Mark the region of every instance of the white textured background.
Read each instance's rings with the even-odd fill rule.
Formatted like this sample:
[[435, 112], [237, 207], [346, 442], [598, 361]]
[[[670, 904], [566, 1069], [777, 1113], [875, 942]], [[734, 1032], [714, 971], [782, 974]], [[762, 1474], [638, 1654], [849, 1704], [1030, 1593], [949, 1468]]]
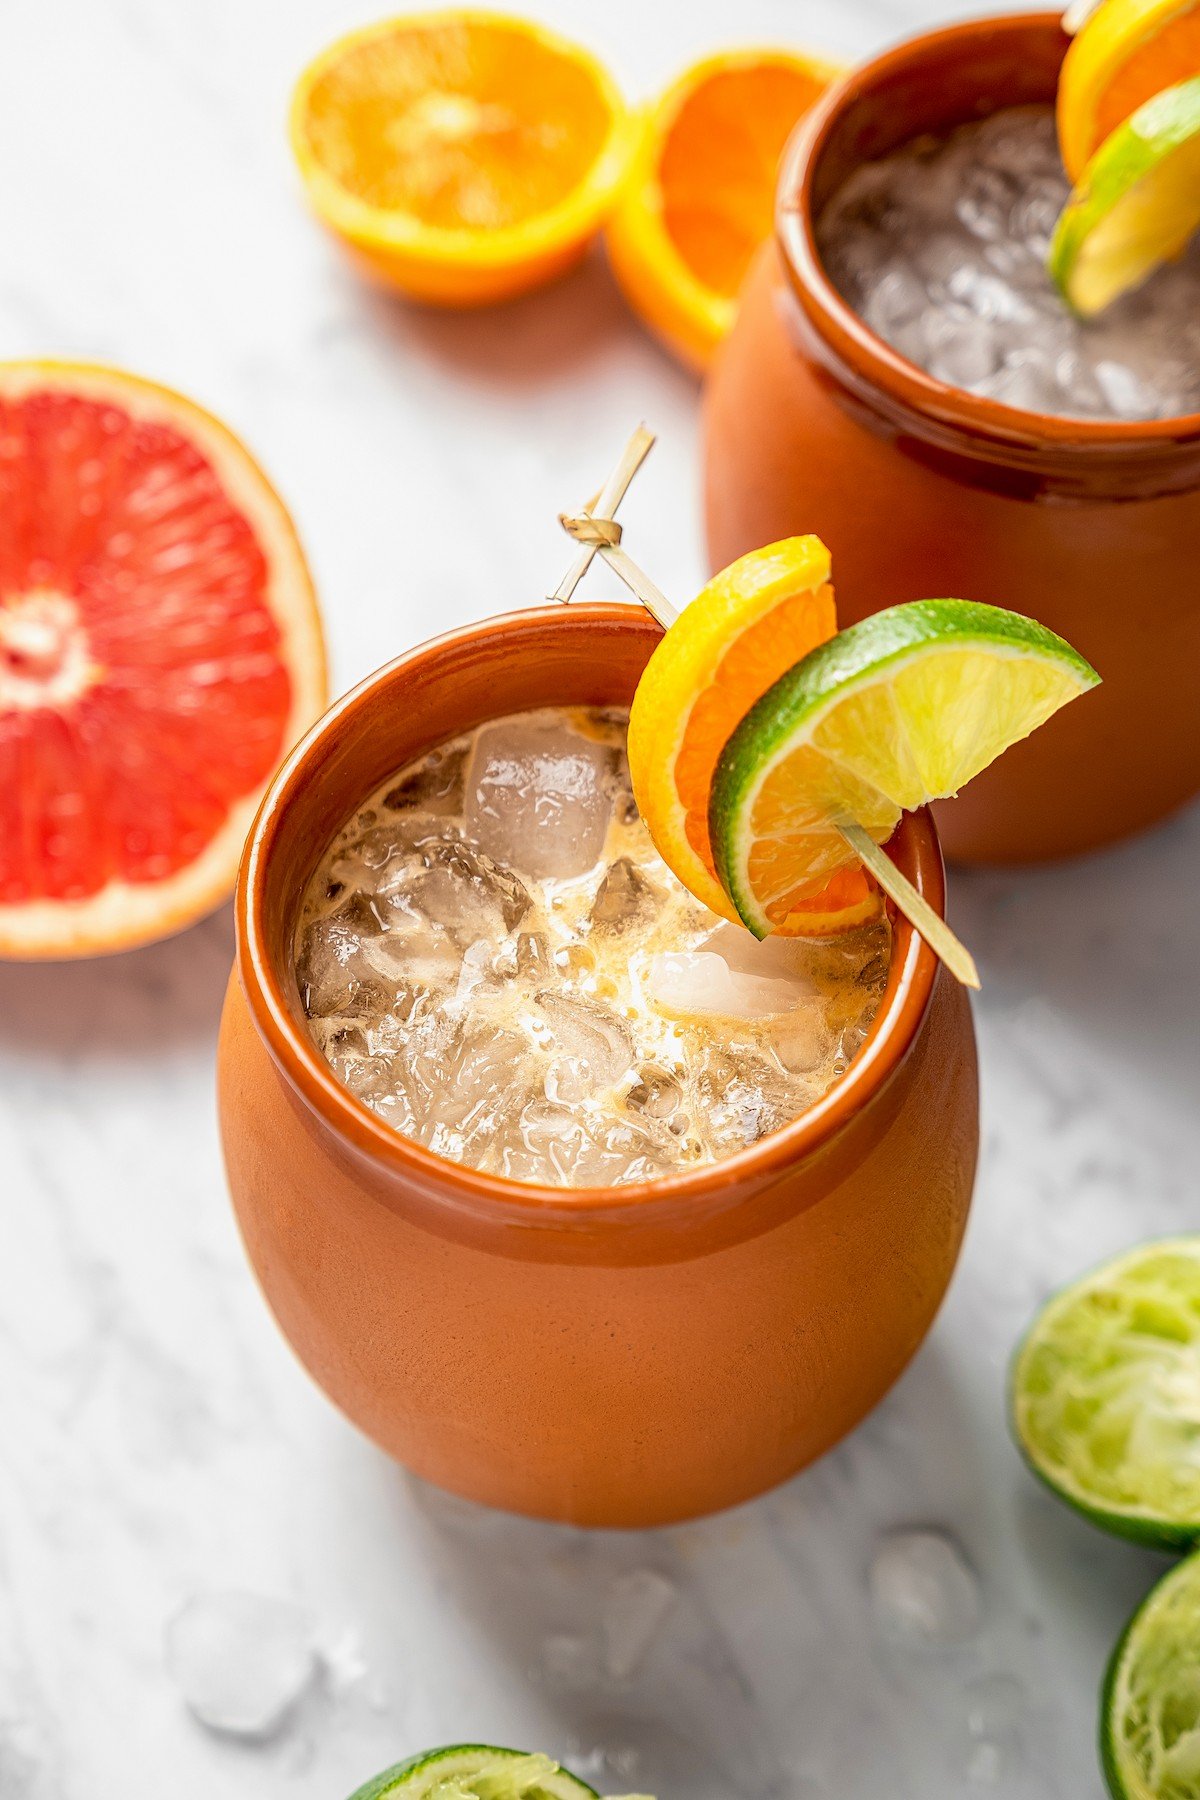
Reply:
[[[232, 936], [227, 912], [169, 945], [90, 967], [0, 968], [0, 1789], [1, 1800], [340, 1800], [374, 1769], [425, 1743], [466, 1736], [610, 1757], [600, 1780], [680, 1800], [961, 1800], [964, 1795], [1076, 1800], [1101, 1791], [1092, 1746], [1100, 1670], [1124, 1616], [1155, 1575], [1156, 1560], [1093, 1534], [1033, 1487], [1005, 1437], [1004, 1362], [1022, 1323], [1051, 1286], [1132, 1240], [1197, 1224], [1200, 817], [1195, 812], [1130, 848], [1050, 873], [956, 877], [954, 915], [981, 960], [986, 1147], [967, 1252], [941, 1322], [907, 1378], [857, 1437], [805, 1478], [735, 1515], [646, 1537], [585, 1535], [480, 1513], [415, 1485], [353, 1434], [294, 1366], [246, 1273], [223, 1190], [213, 1112], [212, 1055]], [[360, 287], [303, 212], [282, 132], [290, 79], [322, 42], [371, 15], [341, 0], [8, 0], [0, 11], [0, 354], [108, 358], [190, 391], [249, 439], [297, 515], [324, 601], [339, 688], [435, 629], [540, 596], [565, 560], [554, 512], [592, 490], [633, 419], [647, 416], [663, 439], [625, 515], [640, 555], [664, 586], [685, 593], [700, 577], [695, 387], [638, 331], [598, 261], [555, 290], [488, 317], [438, 317], [409, 311]], [[256, 1750], [213, 1740], [190, 1720], [162, 1669], [162, 1624], [187, 1596], [230, 1585], [303, 1601], [330, 1635], [351, 1634], [368, 1672], [338, 1693], [316, 1691], [276, 1742]], [[968, 7], [952, 0], [549, 1], [533, 9], [607, 53], [631, 95], [649, 92], [697, 52], [737, 38], [794, 41], [851, 57]], [[918, 1522], [951, 1530], [979, 1574], [983, 1628], [952, 1655], [896, 1658], [871, 1634], [866, 1575], [881, 1531]], [[596, 1631], [620, 1575], [651, 1567], [677, 1584], [674, 1604], [632, 1676], [605, 1674]]]

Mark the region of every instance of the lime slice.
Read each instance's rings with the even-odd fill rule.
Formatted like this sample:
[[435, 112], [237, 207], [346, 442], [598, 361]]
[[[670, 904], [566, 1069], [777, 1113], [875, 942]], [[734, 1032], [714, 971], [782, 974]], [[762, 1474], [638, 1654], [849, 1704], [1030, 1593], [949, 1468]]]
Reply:
[[350, 1800], [382, 1800], [386, 1797], [403, 1796], [405, 1800], [598, 1800], [595, 1790], [544, 1755], [488, 1745], [462, 1744], [424, 1751], [388, 1769], [358, 1789]]
[[1200, 1556], [1191, 1556], [1165, 1575], [1134, 1615], [1111, 1660], [1102, 1697], [1101, 1755], [1109, 1790], [1115, 1800], [1200, 1800]]
[[719, 876], [744, 923], [759, 937], [767, 935], [854, 856], [838, 829], [838, 820], [855, 822], [880, 844], [889, 838], [904, 811], [953, 794], [999, 755], [1100, 679], [1088, 663], [1064, 641], [1026, 617], [986, 605], [947, 599], [911, 603], [880, 612], [819, 645], [770, 688], [733, 733], [719, 760], [710, 799], [710, 830]]
[[1100, 1527], [1150, 1546], [1178, 1550], [1200, 1541], [1200, 1236], [1146, 1244], [1108, 1263], [1058, 1294], [1042, 1310], [1014, 1359], [1010, 1399], [1013, 1426], [1019, 1445], [1034, 1472], [1062, 1498]]
[[1160, 263], [1179, 256], [1200, 224], [1200, 79], [1200, 74], [1160, 93], [1140, 107], [1103, 142], [1087, 166], [1056, 227], [1048, 257], [1048, 271], [1074, 310], [1087, 317], [1100, 312], [1120, 295], [1140, 285]]

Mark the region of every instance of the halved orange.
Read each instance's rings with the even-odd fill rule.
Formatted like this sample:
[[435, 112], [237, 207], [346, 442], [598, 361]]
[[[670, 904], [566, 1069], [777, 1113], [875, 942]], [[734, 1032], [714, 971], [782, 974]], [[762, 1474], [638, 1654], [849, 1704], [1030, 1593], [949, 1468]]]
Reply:
[[[657, 849], [685, 886], [715, 912], [734, 921], [739, 917], [718, 878], [708, 829], [712, 780], [724, 746], [751, 708], [784, 673], [837, 630], [829, 551], [818, 537], [804, 536], [780, 541], [742, 557], [715, 576], [672, 626], [646, 665], [631, 708], [628, 747], [635, 799]], [[864, 871], [840, 870], [830, 891], [807, 897], [778, 928], [786, 935], [824, 935], [849, 928], [877, 914], [882, 903]]]
[[613, 270], [631, 305], [647, 325], [686, 363], [702, 371], [733, 324], [738, 291], [755, 251], [771, 234], [778, 159], [794, 126], [840, 71], [830, 63], [786, 49], [764, 48], [719, 53], [690, 67], [656, 104], [642, 113], [640, 144], [632, 172], [605, 235]]
[[1057, 105], [1058, 129], [1064, 163], [1072, 182], [1077, 184], [1098, 148], [1149, 99], [1200, 72], [1200, 0], [1106, 0], [1085, 20], [1070, 46], [1061, 71]]
[[630, 162], [633, 125], [611, 75], [587, 50], [529, 21], [475, 9], [454, 9], [391, 19], [344, 37], [325, 50], [303, 73], [294, 92], [290, 128], [292, 146], [316, 214], [374, 275], [418, 300], [464, 308], [507, 298], [541, 285], [579, 260], [609, 210]]
[[0, 957], [64, 958], [126, 949], [177, 931], [219, 903], [232, 889], [244, 836], [276, 763], [325, 704], [325, 661], [319, 617], [304, 557], [285, 509], [250, 454], [221, 423], [179, 395], [121, 371], [75, 363], [0, 363], [0, 856]]

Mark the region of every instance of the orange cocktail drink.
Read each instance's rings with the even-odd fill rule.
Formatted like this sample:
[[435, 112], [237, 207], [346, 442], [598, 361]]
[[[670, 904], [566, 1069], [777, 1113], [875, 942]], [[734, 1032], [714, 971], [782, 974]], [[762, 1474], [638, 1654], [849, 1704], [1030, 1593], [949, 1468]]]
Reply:
[[[456, 1159], [465, 1115], [451, 1103], [429, 1125], [396, 1117], [341, 1078], [336, 1029], [322, 1037], [303, 959], [317, 881], [340, 832], [396, 773], [493, 721], [545, 708], [626, 708], [660, 632], [633, 606], [587, 605], [519, 614], [465, 629], [402, 657], [336, 705], [282, 769], [246, 851], [238, 902], [238, 965], [227, 1002], [220, 1058], [222, 1124], [231, 1188], [250, 1256], [281, 1326], [309, 1371], [351, 1418], [410, 1469], [461, 1494], [518, 1511], [593, 1524], [640, 1525], [691, 1516], [744, 1500], [801, 1468], [851, 1429], [899, 1374], [927, 1331], [954, 1266], [971, 1193], [977, 1142], [977, 1081], [967, 999], [901, 917], [892, 921], [853, 1059], [795, 1097], [795, 1115], [714, 1145], [715, 1116], [687, 1117], [679, 1158], [665, 1156], [671, 1119], [646, 1110], [643, 1076], [629, 1083], [646, 1163], [580, 1153], [581, 1186], [564, 1182], [565, 1163], [521, 1161], [522, 1136], [506, 1130], [487, 1167]], [[542, 1046], [543, 1107], [579, 1117], [596, 1039]], [[940, 856], [927, 814], [906, 818], [890, 847], [898, 865], [937, 909], [945, 901]], [[463, 1018], [484, 1023], [495, 998], [468, 983]], [[518, 1042], [508, 1048], [526, 1080], [538, 1059]], [[540, 917], [529, 879], [523, 913], [510, 930]], [[446, 1089], [467, 1076], [448, 1059]]]

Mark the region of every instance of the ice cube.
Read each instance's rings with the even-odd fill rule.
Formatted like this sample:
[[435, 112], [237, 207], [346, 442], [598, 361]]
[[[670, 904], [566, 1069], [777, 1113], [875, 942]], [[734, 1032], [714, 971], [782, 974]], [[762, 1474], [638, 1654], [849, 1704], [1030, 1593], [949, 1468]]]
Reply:
[[388, 897], [392, 910], [447, 932], [464, 952], [481, 939], [497, 942], [519, 924], [530, 908], [530, 894], [518, 877], [484, 853], [466, 844], [444, 842], [425, 848], [422, 866], [408, 870]]
[[897, 1646], [938, 1650], [964, 1643], [977, 1633], [982, 1618], [978, 1580], [958, 1542], [947, 1532], [931, 1529], [905, 1530], [888, 1533], [878, 1545], [869, 1570], [869, 1594], [874, 1621], [879, 1635]]
[[335, 910], [312, 921], [304, 930], [297, 959], [297, 979], [309, 1015], [320, 1016], [343, 1013], [356, 1008], [366, 995], [383, 999], [384, 989], [378, 970], [364, 953], [365, 945], [381, 933], [381, 924], [369, 901], [356, 892]]
[[793, 981], [777, 977], [733, 971], [723, 956], [709, 950], [658, 953], [652, 958], [645, 984], [646, 994], [654, 1006], [670, 1017], [716, 1016], [741, 1020], [753, 1020], [788, 1011], [796, 1004], [800, 990]]
[[434, 815], [453, 815], [461, 810], [465, 761], [465, 749], [441, 748], [430, 753], [424, 760], [408, 771], [384, 796], [383, 805], [394, 812], [409, 812], [415, 810]]
[[625, 1104], [630, 1111], [650, 1119], [668, 1121], [676, 1116], [683, 1100], [683, 1091], [678, 1081], [668, 1071], [646, 1064], [637, 1070], [637, 1080], [625, 1096]]
[[963, 170], [954, 206], [955, 215], [974, 237], [990, 244], [1007, 239], [1016, 186], [1006, 171], [994, 168], [985, 163], [974, 163]]
[[925, 290], [913, 271], [905, 262], [899, 261], [891, 265], [870, 292], [863, 309], [863, 316], [867, 324], [881, 336], [890, 341], [898, 329], [916, 316], [925, 305]]
[[505, 1144], [499, 1171], [514, 1180], [581, 1186], [621, 1185], [651, 1178], [669, 1171], [651, 1138], [630, 1123], [599, 1113], [591, 1114], [576, 1106], [559, 1105], [543, 1099], [527, 1102], [519, 1117], [519, 1141]]
[[611, 864], [600, 882], [590, 914], [592, 926], [621, 932], [652, 915], [662, 898], [661, 892], [628, 857], [621, 857]]
[[601, 1615], [601, 1629], [606, 1670], [615, 1680], [628, 1681], [642, 1661], [675, 1602], [678, 1590], [671, 1580], [656, 1570], [644, 1568], [629, 1571], [613, 1579], [604, 1600]]
[[784, 1068], [795, 1074], [814, 1073], [828, 1060], [833, 1049], [833, 1039], [822, 1007], [817, 1003], [808, 1003], [795, 1008], [782, 1019], [772, 1034], [771, 1042]]
[[1001, 370], [987, 381], [979, 385], [978, 391], [1012, 407], [1032, 411], [1054, 412], [1057, 408], [1058, 387], [1049, 359], [1031, 351], [1010, 356]]
[[517, 718], [497, 721], [479, 731], [467, 771], [465, 819], [470, 838], [500, 864], [539, 879], [575, 877], [593, 868], [601, 855], [610, 820], [615, 753], [612, 746], [586, 738], [566, 725]]
[[1095, 364], [1094, 374], [1107, 405], [1115, 417], [1129, 420], [1144, 419], [1151, 416], [1154, 403], [1153, 397], [1131, 369], [1114, 360], [1102, 359]]
[[704, 1046], [695, 1082], [697, 1098], [696, 1119], [713, 1154], [719, 1157], [733, 1153], [786, 1124], [800, 1109], [802, 1102], [793, 1082], [761, 1054], [744, 1046]]
[[192, 1714], [211, 1731], [263, 1741], [274, 1735], [313, 1681], [318, 1664], [315, 1620], [305, 1609], [293, 1603], [246, 1592], [226, 1591], [194, 1596], [167, 1623], [164, 1636], [165, 1666]]
[[553, 1036], [555, 1050], [560, 1056], [573, 1059], [592, 1091], [611, 1088], [630, 1071], [634, 1056], [632, 1039], [624, 1022], [614, 1013], [597, 1002], [545, 990], [536, 995], [537, 1006]]
[[510, 1112], [519, 1106], [518, 1088], [531, 1088], [534, 1080], [530, 1046], [520, 1034], [483, 1024], [465, 1027], [448, 1054], [438, 1059], [441, 1069], [431, 1070], [421, 1140], [442, 1153], [460, 1153], [466, 1144], [477, 1144], [481, 1155], [488, 1140], [500, 1138]]
[[999, 354], [995, 332], [990, 323], [979, 318], [965, 309], [954, 308], [926, 315], [924, 336], [929, 372], [948, 385], [970, 388], [988, 379], [995, 371]]
[[811, 970], [814, 954], [819, 956], [821, 941], [773, 934], [759, 941], [746, 928], [731, 922], [722, 922], [703, 939], [697, 948], [718, 953], [735, 974], [785, 978], [794, 982], [798, 994], [812, 991]]

